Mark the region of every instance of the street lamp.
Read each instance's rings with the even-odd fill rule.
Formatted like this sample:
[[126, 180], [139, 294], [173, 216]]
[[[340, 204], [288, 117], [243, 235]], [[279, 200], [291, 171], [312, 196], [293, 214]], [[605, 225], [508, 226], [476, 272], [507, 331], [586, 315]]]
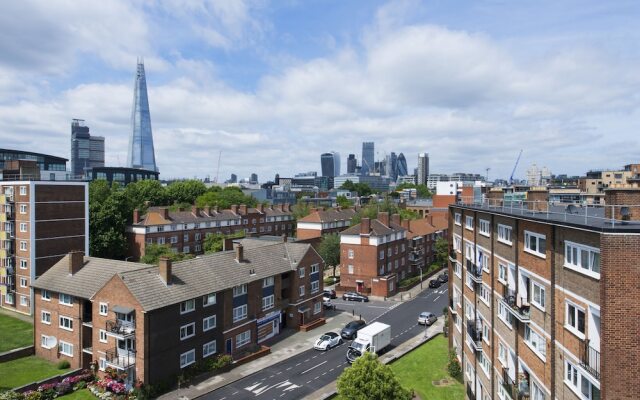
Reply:
[[423, 281], [422, 283], [423, 279], [423, 272], [422, 267], [418, 266], [418, 268], [420, 271], [420, 286], [422, 290], [423, 287]]

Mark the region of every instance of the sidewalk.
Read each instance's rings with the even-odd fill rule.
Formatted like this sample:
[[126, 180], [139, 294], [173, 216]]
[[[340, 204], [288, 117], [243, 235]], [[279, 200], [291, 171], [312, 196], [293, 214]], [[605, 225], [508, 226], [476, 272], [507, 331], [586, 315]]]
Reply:
[[[382, 355], [379, 359], [384, 364], [389, 364], [414, 349], [443, 332], [444, 319], [438, 319], [436, 323], [427, 328], [427, 337], [423, 332], [406, 341], [397, 347]], [[329, 385], [305, 397], [305, 400], [322, 400], [327, 399], [337, 393], [337, 381], [334, 381]]]
[[158, 398], [163, 400], [188, 399], [194, 399], [219, 388], [225, 386], [304, 351], [312, 348], [315, 341], [322, 333], [330, 331], [338, 331], [349, 321], [354, 320], [350, 313], [342, 312], [328, 318], [326, 324], [319, 327], [308, 332], [296, 332], [287, 337], [283, 338], [271, 346], [271, 353], [254, 361], [248, 363], [235, 368], [228, 372], [217, 375], [197, 384], [184, 388], [172, 391], [161, 396]]

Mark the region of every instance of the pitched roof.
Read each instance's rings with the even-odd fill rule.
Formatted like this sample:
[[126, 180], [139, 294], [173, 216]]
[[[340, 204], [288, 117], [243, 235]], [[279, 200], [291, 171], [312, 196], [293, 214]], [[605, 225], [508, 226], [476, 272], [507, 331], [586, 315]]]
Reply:
[[[382, 236], [401, 231], [405, 231], [406, 229], [399, 225], [392, 222], [390, 222], [390, 226], [385, 225], [377, 219], [371, 219], [370, 222], [370, 227], [369, 234], [372, 236]], [[341, 235], [360, 235], [361, 231], [361, 223], [353, 226], [341, 232]]]
[[160, 207], [151, 207], [146, 214], [141, 217], [140, 222], [132, 224], [138, 226], [179, 223], [189, 223], [213, 221], [230, 220], [240, 219], [242, 217], [235, 214], [230, 210], [220, 210], [217, 212], [212, 209], [209, 214], [201, 210], [196, 214], [191, 211], [193, 210], [177, 211], [168, 211], [168, 219], [164, 218], [163, 213], [163, 209]]
[[315, 210], [305, 217], [299, 220], [299, 222], [332, 222], [344, 220], [351, 220], [356, 213], [355, 209], [349, 208], [344, 209]]
[[33, 287], [68, 294], [80, 298], [89, 299], [98, 291], [117, 273], [150, 267], [146, 264], [138, 263], [92, 257], [84, 257], [84, 264], [81, 269], [72, 275], [69, 273], [68, 258], [71, 256], [67, 255], [37, 279], [32, 285]]
[[434, 233], [438, 230], [436, 227], [429, 223], [429, 219], [423, 218], [425, 219], [420, 219], [412, 220], [408, 221], [409, 225], [407, 236], [410, 239], [417, 236], [422, 236]]
[[[229, 251], [206, 255], [197, 258], [176, 263], [172, 267], [172, 280], [170, 285], [166, 285], [159, 276], [157, 267], [152, 267], [121, 273], [119, 275], [132, 294], [138, 301], [145, 311], [150, 311], [210, 293], [216, 292], [242, 284], [247, 283], [296, 269], [300, 261], [308, 251], [314, 251], [310, 244], [294, 243], [275, 243], [266, 241], [248, 240], [243, 240], [243, 262], [239, 263], [235, 260], [235, 251]], [[256, 273], [250, 275], [250, 269]]]

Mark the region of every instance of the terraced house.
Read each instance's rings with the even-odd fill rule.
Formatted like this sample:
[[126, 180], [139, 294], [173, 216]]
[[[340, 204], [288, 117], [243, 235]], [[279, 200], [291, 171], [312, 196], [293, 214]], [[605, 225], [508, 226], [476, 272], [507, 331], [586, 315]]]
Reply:
[[138, 380], [153, 384], [173, 377], [195, 362], [223, 352], [238, 358], [257, 345], [277, 336], [285, 327], [304, 328], [323, 323], [322, 295], [323, 283], [320, 275], [324, 262], [309, 244], [244, 239], [235, 244], [235, 249], [173, 264], [167, 259], [161, 259], [159, 267], [83, 256], [79, 253], [70, 254], [36, 281], [36, 355], [52, 360], [67, 359], [73, 367], [87, 367], [91, 361], [97, 362], [101, 371], [110, 366], [127, 374], [128, 384]]
[[216, 207], [209, 207], [199, 208], [194, 206], [189, 210], [172, 211], [167, 207], [150, 207], [146, 213], [141, 215], [139, 210], [134, 210], [133, 223], [127, 227], [127, 234], [129, 245], [129, 255], [136, 260], [145, 255], [145, 245], [153, 244], [168, 245], [174, 252], [181, 253], [203, 254], [203, 241], [207, 235], [216, 233], [225, 234], [232, 234], [242, 232], [252, 236], [272, 235], [279, 236], [291, 236], [294, 231], [295, 219], [288, 204], [283, 204], [278, 206], [268, 207], [260, 205], [254, 209], [245, 205], [232, 205], [230, 209], [223, 210]]
[[640, 188], [628, 187], [610, 187], [605, 193], [606, 206], [594, 207], [549, 202], [546, 188], [529, 190], [525, 201], [507, 201], [494, 189], [485, 200], [460, 201], [450, 207], [450, 312], [449, 342], [460, 360], [469, 399], [551, 399], [637, 399], [640, 383], [637, 373], [640, 357], [639, 337], [640, 293]]

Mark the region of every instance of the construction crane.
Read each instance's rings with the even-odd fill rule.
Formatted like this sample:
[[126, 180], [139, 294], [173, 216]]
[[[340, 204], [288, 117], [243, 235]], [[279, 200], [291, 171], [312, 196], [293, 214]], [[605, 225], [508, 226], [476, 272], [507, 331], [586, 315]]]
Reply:
[[509, 179], [509, 183], [510, 185], [513, 184], [513, 175], [514, 175], [520, 159], [522, 154], [523, 150], [521, 149], [518, 156], [515, 164], [510, 177]]
[[222, 151], [220, 149], [217, 165], [216, 175], [215, 178], [214, 183], [218, 183], [219, 173], [220, 163]]

